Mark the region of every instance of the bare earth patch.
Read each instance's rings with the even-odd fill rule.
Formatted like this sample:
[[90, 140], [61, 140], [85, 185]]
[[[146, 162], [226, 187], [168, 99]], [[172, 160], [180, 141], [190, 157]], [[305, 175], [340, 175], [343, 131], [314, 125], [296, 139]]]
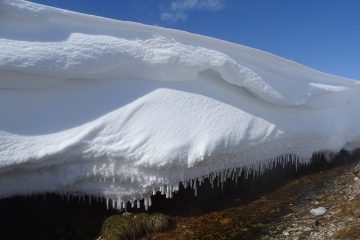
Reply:
[[[355, 163], [351, 163], [324, 171], [305, 176], [290, 182], [273, 192], [265, 195], [250, 203], [193, 217], [179, 219], [174, 230], [167, 232], [153, 235], [150, 239], [184, 239], [188, 240], [195, 239], [261, 239], [265, 240], [288, 239], [360, 239], [360, 176]], [[310, 215], [310, 209], [325, 207], [327, 212], [319, 216]]]

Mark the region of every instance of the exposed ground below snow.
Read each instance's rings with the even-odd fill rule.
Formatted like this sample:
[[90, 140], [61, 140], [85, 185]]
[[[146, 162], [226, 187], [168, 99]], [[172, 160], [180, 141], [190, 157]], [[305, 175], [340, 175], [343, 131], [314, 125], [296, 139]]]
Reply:
[[[269, 240], [282, 239], [360, 239], [360, 203], [359, 199], [360, 181], [353, 172], [357, 163], [353, 163], [301, 177], [290, 182], [275, 191], [247, 204], [190, 218], [185, 218], [178, 221], [177, 228], [169, 232], [156, 235], [151, 238], [160, 240], [165, 239], [255, 239]], [[324, 215], [317, 217], [312, 216], [308, 211], [321, 206], [328, 210]]]
[[[293, 208], [289, 214], [280, 218], [279, 225], [271, 227], [269, 233], [261, 238], [262, 240], [285, 239], [312, 239], [316, 240], [327, 239], [360, 239], [360, 198], [359, 194], [360, 188], [359, 173], [353, 170], [352, 165], [351, 168], [339, 169], [340, 175], [336, 176], [328, 181], [324, 183], [324, 187], [317, 189], [313, 192], [305, 193], [305, 197], [298, 205]], [[309, 214], [309, 209], [318, 207], [321, 206], [325, 207], [328, 211], [323, 215], [318, 217], [314, 217]], [[360, 169], [358, 165], [355, 169]]]

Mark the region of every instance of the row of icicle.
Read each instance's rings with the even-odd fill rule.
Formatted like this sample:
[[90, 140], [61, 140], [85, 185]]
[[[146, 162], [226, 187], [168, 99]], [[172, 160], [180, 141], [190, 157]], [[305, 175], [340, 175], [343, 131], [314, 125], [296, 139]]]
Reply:
[[[87, 202], [91, 205], [92, 201], [104, 201], [107, 209], [111, 209], [121, 211], [128, 211], [128, 204], [132, 208], [141, 208], [143, 205], [146, 212], [152, 204], [152, 200], [151, 196], [155, 195], [159, 192], [167, 198], [173, 198], [174, 193], [178, 192], [181, 184], [185, 188], [191, 188], [194, 192], [194, 196], [198, 196], [198, 187], [202, 185], [207, 179], [212, 187], [210, 188], [219, 187], [223, 192], [225, 182], [229, 180], [234, 181], [237, 187], [239, 178], [242, 177], [244, 181], [248, 181], [251, 176], [253, 181], [260, 178], [266, 172], [280, 166], [284, 168], [289, 165], [294, 166], [296, 171], [297, 171], [299, 165], [305, 165], [309, 164], [311, 159], [301, 159], [294, 155], [289, 154], [277, 157], [264, 164], [259, 164], [256, 166], [237, 168], [228, 168], [218, 172], [212, 172], [205, 176], [184, 180], [180, 182], [178, 186], [162, 184], [158, 189], [153, 189], [149, 196], [141, 199], [126, 201], [122, 201], [121, 198], [115, 199], [104, 197], [100, 197], [99, 195], [93, 196], [84, 196], [86, 195], [70, 192], [60, 194], [66, 197], [70, 202], [70, 198], [77, 197], [81, 201], [85, 202], [87, 197]], [[329, 161], [337, 156], [337, 154], [331, 153], [317, 153], [313, 155], [312, 159], [317, 159], [324, 158]], [[99, 181], [107, 181], [103, 179]]]

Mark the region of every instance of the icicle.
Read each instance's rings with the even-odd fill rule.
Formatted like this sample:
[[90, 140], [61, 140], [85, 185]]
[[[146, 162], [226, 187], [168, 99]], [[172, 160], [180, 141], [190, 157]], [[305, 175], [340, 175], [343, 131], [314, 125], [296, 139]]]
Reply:
[[145, 211], [148, 211], [149, 206], [148, 203], [148, 199], [146, 198], [145, 197], [144, 202]]
[[251, 172], [252, 182], [254, 182], [255, 181], [254, 176], [254, 166], [251, 166]]
[[259, 168], [258, 177], [261, 178], [262, 177], [263, 169], [264, 165], [261, 163], [259, 164]]
[[166, 191], [166, 198], [170, 198], [170, 189], [168, 185], [167, 184]]
[[226, 180], [230, 178], [231, 176], [231, 169], [227, 169], [226, 174]]
[[139, 209], [141, 207], [141, 203], [139, 198], [137, 201], [137, 208]]
[[173, 197], [173, 187], [170, 187], [169, 198], [172, 199]]
[[152, 195], [156, 195], [156, 190], [154, 189], [152, 189]]
[[196, 198], [197, 196], [197, 186], [196, 181], [195, 179], [194, 190], [194, 194]]
[[112, 209], [116, 209], [116, 202], [113, 198], [112, 201]]
[[89, 205], [91, 206], [91, 196], [88, 196]]
[[225, 176], [225, 171], [224, 169], [221, 173], [221, 180], [220, 178], [221, 183], [223, 183]]
[[231, 180], [234, 181], [236, 173], [236, 169], [234, 168], [232, 169]]
[[166, 195], [166, 191], [164, 186], [161, 186], [160, 189], [162, 195]]
[[118, 197], [117, 208], [119, 211], [122, 209], [122, 202], [120, 197]]
[[126, 202], [123, 201], [122, 204], [122, 210], [123, 208], [126, 212], [127, 209], [126, 208]]
[[209, 180], [211, 185], [212, 190], [214, 187], [214, 179], [212, 174]]
[[135, 207], [135, 203], [134, 200], [132, 200], [130, 201], [131, 205], [131, 208], [134, 208]]
[[117, 203], [117, 210], [120, 211], [121, 211], [122, 207], [122, 203], [123, 202], [119, 201]]
[[238, 179], [239, 177], [237, 171], [236, 173], [235, 180], [235, 184], [236, 190], [238, 187]]
[[106, 196], [106, 209], [109, 210], [109, 200]]
[[148, 205], [151, 206], [152, 206], [152, 198], [150, 196], [148, 200]]

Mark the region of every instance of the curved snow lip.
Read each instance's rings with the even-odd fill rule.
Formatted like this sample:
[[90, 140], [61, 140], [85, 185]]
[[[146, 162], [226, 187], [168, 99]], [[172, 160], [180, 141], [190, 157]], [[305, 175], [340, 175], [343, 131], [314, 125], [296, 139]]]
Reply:
[[[6, 28], [0, 34], [0, 43], [2, 47], [2, 57], [0, 63], [1, 74], [5, 74], [7, 70], [20, 71], [24, 73], [38, 73], [40, 79], [43, 74], [48, 75], [48, 81], [52, 82], [58, 78], [69, 79], [73, 78], [92, 79], [126, 79], [133, 78], [157, 81], [189, 81], [194, 80], [199, 72], [209, 69], [220, 74], [223, 80], [232, 84], [243, 87], [265, 101], [275, 104], [291, 106], [307, 104], [320, 95], [338, 92], [342, 89], [355, 87], [356, 82], [314, 71], [305, 69], [292, 62], [283, 59], [275, 58], [268, 62], [261, 62], [265, 58], [270, 58], [266, 54], [239, 46], [233, 54], [229, 54], [229, 48], [224, 44], [216, 46], [211, 46], [210, 42], [193, 35], [193, 42], [177, 39], [171, 31], [166, 32], [155, 27], [151, 28], [138, 26], [130, 30], [128, 24], [120, 21], [112, 21], [85, 15], [77, 15], [71, 12], [59, 10], [23, 1], [1, 1], [4, 25], [10, 22], [16, 25], [14, 30], [6, 32]], [[35, 31], [44, 36], [42, 40], [24, 41], [26, 34], [21, 33], [23, 23], [17, 23], [8, 18], [26, 12], [29, 19], [33, 19], [39, 28]], [[47, 40], [49, 26], [59, 28], [58, 32], [62, 37], [56, 40], [52, 39]], [[29, 86], [34, 82], [33, 87], [40, 85], [38, 81], [20, 74], [16, 76], [19, 80], [26, 81]], [[16, 88], [21, 84], [10, 84], [1, 80], [0, 88]], [[90, 29], [86, 21], [90, 18], [98, 23]], [[36, 18], [47, 18], [42, 25], [36, 23]], [[278, 65], [269, 71], [269, 65]], [[288, 71], [295, 67], [299, 72]], [[204, 47], [199, 44], [199, 40], [204, 42]], [[331, 107], [328, 105], [322, 104], [322, 108]], [[136, 71], [139, 67], [143, 71]], [[52, 83], [43, 83], [50, 86]]]
[[19, 0], [1, 0], [0, 6], [0, 197], [45, 192], [54, 192], [103, 196], [113, 200], [116, 206], [122, 208], [125, 201], [145, 198], [148, 206], [152, 192], [160, 191], [170, 197], [180, 182], [189, 182], [195, 189], [194, 179], [221, 175], [221, 179], [237, 176], [235, 169], [253, 169], [260, 173], [270, 167], [272, 161], [290, 161], [305, 165], [315, 152], [336, 152], [343, 148], [353, 149], [360, 145], [360, 128], [358, 122], [360, 114], [360, 86], [357, 81], [326, 74], [259, 50], [185, 32], [102, 18], [57, 9]]
[[[143, 79], [155, 81], [193, 81], [200, 72], [208, 69], [220, 74], [224, 80], [235, 85], [244, 87], [265, 100], [275, 103], [285, 104], [286, 100], [253, 71], [236, 62], [228, 56], [214, 50], [182, 44], [171, 38], [159, 36], [144, 40], [131, 40], [107, 36], [73, 33], [63, 42], [33, 42], [9, 40], [4, 39], [0, 40], [0, 44], [5, 47], [5, 61], [0, 62], [0, 68], [16, 71], [21, 71], [23, 75], [17, 74], [17, 81], [25, 81], [30, 85], [32, 80], [37, 86], [39, 81], [26, 76], [26, 72], [33, 72], [41, 74], [51, 74], [48, 78], [49, 83], [44, 83], [48, 85], [59, 76], [65, 79], [77, 78], [90, 79]], [[7, 82], [1, 82], [0, 88], [24, 88], [24, 84], [15, 83], [11, 85]], [[0, 70], [4, 75], [6, 70]], [[143, 71], [136, 71], [139, 67]]]

